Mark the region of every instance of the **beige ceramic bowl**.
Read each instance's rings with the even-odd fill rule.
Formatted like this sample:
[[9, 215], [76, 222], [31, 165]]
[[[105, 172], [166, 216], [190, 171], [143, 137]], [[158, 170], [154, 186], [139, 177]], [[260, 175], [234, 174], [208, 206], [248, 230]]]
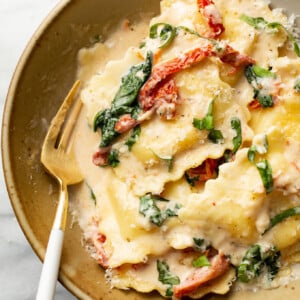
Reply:
[[[49, 123], [75, 78], [77, 63], [76, 58], [78, 50], [90, 44], [93, 37], [103, 33], [103, 28], [107, 29], [107, 24], [112, 24], [122, 17], [132, 17], [138, 12], [148, 12], [159, 13], [159, 0], [73, 0], [62, 1], [43, 23], [31, 40], [19, 63], [11, 83], [5, 108], [2, 132], [2, 143], [3, 165], [8, 190], [13, 207], [21, 227], [35, 252], [42, 259], [44, 255], [57, 201], [57, 184], [44, 170], [40, 162], [40, 149]], [[76, 296], [81, 299], [95, 299], [116, 300], [125, 298], [129, 300], [138, 299], [162, 299], [156, 293], [144, 295], [129, 291], [111, 290], [105, 283], [103, 271], [89, 256], [82, 247], [80, 230], [77, 225], [73, 226], [69, 224], [65, 237], [60, 276], [60, 281]], [[300, 299], [300, 282], [295, 282], [286, 287], [272, 291], [246, 294], [227, 295], [223, 297], [211, 296], [206, 299], [269, 299]], [[296, 0], [276, 0], [274, 4], [288, 7], [290, 12], [300, 12], [300, 2]]]

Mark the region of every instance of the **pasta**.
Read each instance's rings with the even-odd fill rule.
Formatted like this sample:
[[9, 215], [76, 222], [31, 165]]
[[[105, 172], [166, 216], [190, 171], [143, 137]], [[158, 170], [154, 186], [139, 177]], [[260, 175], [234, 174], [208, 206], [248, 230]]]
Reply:
[[[298, 274], [292, 266], [299, 262], [300, 212], [300, 121], [300, 51], [289, 19], [278, 9], [271, 9], [264, 0], [161, 0], [161, 14], [152, 18], [150, 24], [130, 24], [127, 20], [110, 40], [80, 51], [78, 77], [85, 83], [80, 95], [85, 110], [77, 131], [75, 150], [86, 181], [73, 194], [73, 210], [83, 231], [85, 245], [91, 255], [106, 271], [106, 277], [113, 288], [132, 289], [145, 293], [157, 290], [163, 297], [179, 299], [185, 296], [197, 299], [209, 293], [226, 294], [232, 286], [249, 289], [278, 287], [280, 277], [297, 278]], [[139, 47], [131, 38], [120, 40], [121, 35], [131, 37], [138, 31]], [[116, 44], [127, 50], [121, 52]], [[140, 33], [147, 31], [142, 40]]]

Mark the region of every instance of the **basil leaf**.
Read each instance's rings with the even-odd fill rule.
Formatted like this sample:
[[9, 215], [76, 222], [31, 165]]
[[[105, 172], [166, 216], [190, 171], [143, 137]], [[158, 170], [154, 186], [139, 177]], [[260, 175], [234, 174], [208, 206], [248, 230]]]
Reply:
[[173, 294], [173, 285], [176, 285], [180, 283], [180, 278], [177, 276], [171, 273], [168, 264], [164, 261], [157, 260], [157, 264], [158, 278], [159, 281], [164, 284], [169, 285], [166, 291], [166, 296], [172, 296]]
[[120, 162], [118, 156], [119, 158], [119, 153], [116, 149], [112, 149], [109, 153], [108, 158], [108, 165], [114, 168], [117, 167]]
[[231, 127], [236, 131], [236, 135], [233, 139], [233, 143], [234, 147], [232, 151], [233, 153], [234, 154], [238, 150], [242, 143], [242, 135], [241, 124], [240, 119], [236, 117], [231, 119]]
[[169, 207], [165, 209], [160, 209], [157, 204], [158, 201], [168, 202], [169, 200], [166, 199], [159, 196], [154, 195], [150, 194], [146, 194], [146, 195], [140, 197], [139, 212], [148, 219], [152, 223], [157, 226], [161, 226], [169, 217], [177, 216], [177, 212], [182, 207], [178, 204], [176, 204], [173, 209], [169, 208]]
[[211, 129], [208, 135], [208, 139], [211, 141], [216, 144], [219, 143], [223, 143], [224, 140], [222, 132], [220, 130], [212, 129]]
[[138, 125], [135, 127], [134, 127], [130, 136], [126, 142], [125, 141], [125, 145], [127, 145], [129, 150], [130, 151], [140, 135], [141, 131], [141, 127]]
[[272, 170], [267, 160], [264, 159], [256, 164], [256, 166], [259, 172], [264, 186], [266, 191], [266, 193], [268, 193], [272, 192], [273, 188], [273, 183]]
[[298, 215], [300, 215], [300, 206], [296, 206], [296, 207], [291, 208], [283, 211], [277, 215], [272, 218], [271, 218], [269, 226], [266, 229], [263, 234], [264, 234], [269, 230], [279, 223], [290, 217]]
[[199, 257], [198, 258], [193, 260], [192, 262], [192, 266], [195, 267], [199, 268], [200, 267], [210, 266], [211, 265], [207, 257], [205, 256], [207, 255], [203, 255]]
[[176, 28], [169, 24], [165, 23], [155, 23], [157, 24], [153, 24], [150, 28], [150, 32], [149, 37], [152, 39], [158, 38], [159, 37], [162, 42], [162, 44], [158, 47], [160, 48], [164, 48], [166, 47], [172, 42], [176, 35]]

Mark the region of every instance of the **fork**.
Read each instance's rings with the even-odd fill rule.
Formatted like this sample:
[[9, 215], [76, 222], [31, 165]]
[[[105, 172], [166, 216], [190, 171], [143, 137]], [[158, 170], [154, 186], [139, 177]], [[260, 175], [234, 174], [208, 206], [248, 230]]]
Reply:
[[81, 101], [75, 98], [80, 82], [76, 81], [69, 92], [55, 116], [51, 122], [50, 127], [44, 140], [41, 153], [41, 162], [50, 174], [57, 179], [60, 187], [59, 194], [59, 199], [53, 224], [49, 238], [43, 266], [37, 293], [36, 300], [52, 300], [54, 296], [58, 274], [62, 249], [64, 234], [66, 224], [68, 205], [68, 195], [67, 186], [81, 182], [83, 178], [71, 148], [71, 140], [74, 126], [81, 108]]

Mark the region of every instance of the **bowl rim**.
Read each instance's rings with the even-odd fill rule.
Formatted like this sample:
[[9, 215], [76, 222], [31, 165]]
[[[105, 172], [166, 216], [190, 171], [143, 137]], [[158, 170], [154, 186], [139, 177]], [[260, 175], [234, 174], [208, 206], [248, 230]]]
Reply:
[[[11, 113], [13, 109], [16, 92], [22, 76], [23, 71], [31, 54], [38, 43], [45, 33], [47, 29], [71, 3], [73, 0], [60, 0], [45, 17], [30, 38], [18, 60], [9, 84], [3, 110], [1, 133], [1, 145], [2, 167], [4, 178], [6, 188], [12, 208], [19, 225], [31, 247], [42, 263], [44, 258], [46, 249], [36, 238], [34, 233], [22, 211], [22, 204], [17, 191], [14, 186], [14, 175], [10, 158], [11, 156], [10, 137], [10, 132], [9, 125], [11, 121]], [[66, 275], [63, 270], [60, 269], [58, 279], [67, 290], [81, 299], [91, 299], [87, 295], [72, 282]]]

